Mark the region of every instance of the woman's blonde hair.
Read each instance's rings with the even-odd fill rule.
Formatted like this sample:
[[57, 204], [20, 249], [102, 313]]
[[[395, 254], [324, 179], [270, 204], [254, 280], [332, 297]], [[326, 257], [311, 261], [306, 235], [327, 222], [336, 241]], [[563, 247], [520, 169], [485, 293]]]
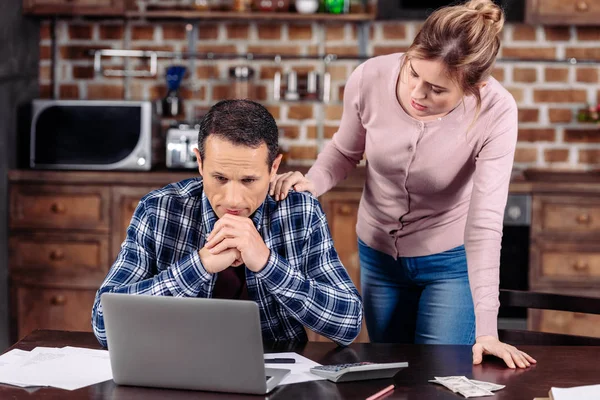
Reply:
[[477, 103], [476, 120], [481, 108], [481, 97], [478, 84], [490, 76], [500, 45], [500, 36], [504, 23], [504, 14], [502, 9], [490, 0], [471, 0], [463, 4], [444, 7], [435, 11], [428, 17], [406, 53], [402, 70], [410, 59], [435, 60], [441, 61], [445, 66], [448, 77], [456, 82], [465, 95], [471, 95], [475, 97]]

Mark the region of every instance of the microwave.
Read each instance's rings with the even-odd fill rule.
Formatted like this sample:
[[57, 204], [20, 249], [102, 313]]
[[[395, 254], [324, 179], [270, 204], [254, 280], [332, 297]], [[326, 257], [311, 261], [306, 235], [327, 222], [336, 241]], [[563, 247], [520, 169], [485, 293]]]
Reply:
[[[450, 0], [377, 0], [377, 19], [382, 20], [424, 20], [435, 10], [441, 7], [456, 4], [463, 3], [464, 1], [457, 2]], [[512, 22], [524, 22], [525, 8], [525, 0], [492, 0], [503, 8], [506, 20]]]
[[150, 170], [154, 162], [152, 142], [160, 130], [152, 103], [148, 101], [107, 101], [85, 100], [36, 100], [32, 103], [29, 162], [30, 167], [36, 169], [85, 170]]

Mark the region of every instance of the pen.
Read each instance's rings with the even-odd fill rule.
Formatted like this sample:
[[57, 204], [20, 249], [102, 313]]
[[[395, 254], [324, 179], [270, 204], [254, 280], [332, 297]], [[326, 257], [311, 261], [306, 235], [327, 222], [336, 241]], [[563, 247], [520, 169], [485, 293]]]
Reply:
[[295, 363], [295, 359], [293, 358], [271, 358], [269, 359], [267, 358], [263, 361], [266, 363], [285, 364], [291, 364]]
[[385, 395], [389, 393], [395, 389], [395, 385], [393, 384], [372, 395], [367, 398], [366, 400], [374, 400], [380, 398]]

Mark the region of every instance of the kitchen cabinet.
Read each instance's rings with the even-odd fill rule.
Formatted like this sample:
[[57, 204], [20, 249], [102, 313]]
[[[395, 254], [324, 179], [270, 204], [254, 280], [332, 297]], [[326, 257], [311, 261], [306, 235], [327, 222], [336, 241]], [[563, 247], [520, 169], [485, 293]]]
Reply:
[[533, 24], [564, 25], [597, 25], [600, 18], [600, 0], [527, 0], [526, 5], [526, 23]]
[[26, 14], [41, 15], [94, 15], [117, 15], [125, 13], [125, 0], [23, 0], [23, 12]]

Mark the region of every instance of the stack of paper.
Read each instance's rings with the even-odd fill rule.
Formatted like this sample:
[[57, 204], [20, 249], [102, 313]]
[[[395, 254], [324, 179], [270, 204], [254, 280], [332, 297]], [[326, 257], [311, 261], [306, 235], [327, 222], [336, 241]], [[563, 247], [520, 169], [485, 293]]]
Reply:
[[0, 357], [0, 383], [23, 387], [29, 387], [46, 386], [69, 390], [73, 390], [112, 379], [112, 374], [108, 351], [71, 347], [56, 348], [38, 347], [29, 352], [16, 349], [10, 351]]
[[265, 354], [265, 358], [293, 358], [296, 362], [292, 364], [274, 364], [266, 363], [265, 368], [272, 368], [289, 369], [291, 372], [277, 385], [279, 386], [296, 383], [320, 380], [326, 379], [316, 375], [315, 375], [310, 372], [311, 368], [322, 365], [293, 352], [288, 352], [284, 353], [275, 353]]
[[550, 393], [550, 398], [554, 400], [596, 400], [600, 399], [600, 384], [596, 385], [581, 386], [569, 388], [551, 388]]
[[493, 383], [474, 380], [470, 380], [464, 376], [450, 376], [446, 377], [436, 377], [428, 382], [440, 384], [451, 390], [455, 393], [459, 393], [466, 398], [475, 397], [490, 396], [494, 395], [493, 391], [502, 389], [506, 386]]

